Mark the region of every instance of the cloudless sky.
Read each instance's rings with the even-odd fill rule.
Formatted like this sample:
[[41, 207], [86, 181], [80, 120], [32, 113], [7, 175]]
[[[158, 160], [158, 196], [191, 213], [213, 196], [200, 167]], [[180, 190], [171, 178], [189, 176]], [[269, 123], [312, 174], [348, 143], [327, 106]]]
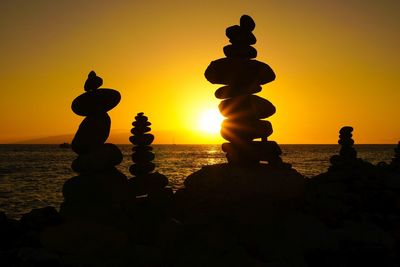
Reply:
[[121, 103], [110, 112], [113, 133], [125, 133], [127, 137], [136, 112], [144, 111], [149, 118], [158, 143], [221, 143], [220, 135], [201, 132], [198, 128], [199, 119], [206, 110], [216, 109], [220, 101], [214, 97], [214, 91], [220, 86], [210, 84], [204, 77], [204, 72], [210, 62], [224, 56], [222, 48], [229, 43], [224, 31], [227, 27], [238, 23], [242, 13], [252, 16], [256, 23], [255, 35], [257, 39], [258, 60], [270, 64], [278, 78], [273, 82], [265, 85], [258, 95], [271, 101], [278, 110], [270, 119], [275, 132], [269, 138], [280, 143], [336, 143], [340, 126], [353, 125], [356, 143], [394, 143], [400, 140], [400, 48], [400, 1], [394, 0], [303, 0], [246, 0], [195, 0], [98, 1], [44, 0], [1, 0], [0, 5], [0, 91], [0, 143], [21, 141], [27, 139], [74, 133], [83, 118], [74, 114], [70, 108], [72, 100], [83, 92], [83, 85], [90, 70], [94, 70], [104, 81], [103, 87], [117, 89], [122, 95]]

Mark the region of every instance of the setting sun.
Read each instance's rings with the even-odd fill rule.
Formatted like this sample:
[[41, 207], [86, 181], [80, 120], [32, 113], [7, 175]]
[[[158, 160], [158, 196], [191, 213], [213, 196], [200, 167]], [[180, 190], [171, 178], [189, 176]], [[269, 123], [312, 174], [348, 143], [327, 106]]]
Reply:
[[198, 123], [198, 127], [202, 132], [211, 133], [219, 133], [221, 126], [221, 124], [224, 118], [219, 112], [218, 110], [214, 109], [207, 109], [202, 112], [199, 117]]

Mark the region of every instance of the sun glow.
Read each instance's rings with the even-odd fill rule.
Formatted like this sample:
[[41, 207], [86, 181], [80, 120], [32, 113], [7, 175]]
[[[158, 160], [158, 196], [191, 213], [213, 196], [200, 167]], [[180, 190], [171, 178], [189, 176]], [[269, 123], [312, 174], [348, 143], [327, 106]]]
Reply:
[[198, 129], [203, 132], [213, 134], [218, 133], [220, 132], [221, 124], [224, 119], [224, 117], [220, 114], [218, 110], [211, 109], [207, 109], [202, 112], [199, 116], [198, 123]]

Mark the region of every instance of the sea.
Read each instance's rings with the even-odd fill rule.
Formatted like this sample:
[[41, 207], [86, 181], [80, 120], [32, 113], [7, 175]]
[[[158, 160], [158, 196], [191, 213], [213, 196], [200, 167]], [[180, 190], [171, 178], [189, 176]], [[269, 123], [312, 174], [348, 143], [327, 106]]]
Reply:
[[[8, 217], [17, 219], [23, 214], [28, 212], [32, 209], [48, 206], [58, 207], [63, 200], [62, 187], [66, 180], [77, 175], [70, 167], [76, 155], [71, 149], [61, 148], [57, 145], [0, 145], [0, 210], [6, 213]], [[183, 187], [183, 183], [186, 177], [204, 166], [226, 162], [225, 156], [221, 149], [221, 145], [153, 145], [156, 156], [155, 161], [157, 171], [167, 176], [169, 180], [169, 185], [175, 190]], [[339, 149], [339, 145], [280, 145], [283, 152], [282, 157], [284, 162], [291, 163], [293, 167], [307, 178], [311, 178], [327, 170], [329, 166], [329, 159], [332, 155], [337, 154]], [[355, 145], [359, 157], [374, 164], [382, 161], [389, 163], [394, 155], [394, 149], [396, 145]], [[117, 168], [128, 177], [132, 176], [128, 171], [131, 164], [131, 145], [118, 145], [124, 155], [124, 160]]]

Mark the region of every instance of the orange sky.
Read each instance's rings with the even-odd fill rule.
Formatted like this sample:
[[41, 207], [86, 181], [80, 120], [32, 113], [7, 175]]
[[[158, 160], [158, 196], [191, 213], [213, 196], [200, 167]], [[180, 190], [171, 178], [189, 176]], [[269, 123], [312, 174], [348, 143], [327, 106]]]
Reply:
[[157, 143], [222, 143], [218, 134], [208, 134], [199, 130], [200, 115], [207, 109], [217, 109], [218, 102], [213, 93], [220, 86], [210, 84], [204, 77], [204, 71], [212, 60], [224, 57], [222, 49], [228, 42], [224, 28], [238, 23], [242, 14], [252, 15], [256, 23], [255, 35], [257, 39], [258, 60], [270, 64], [278, 78], [273, 82], [263, 86], [263, 90], [259, 95], [271, 101], [277, 108], [277, 113], [268, 119], [273, 123], [274, 132], [270, 139], [283, 143], [336, 143], [339, 127], [352, 124], [356, 143], [394, 143], [400, 140], [399, 106], [400, 96], [399, 64], [400, 60], [400, 1], [394, 0], [371, 1], [367, 0], [313, 1], [282, 0], [238, 1], [232, 0], [160, 1], [104, 1], [2, 0], [0, 4], [0, 78], [1, 86], [0, 109], [0, 143], [12, 142], [74, 133], [83, 119], [72, 112], [70, 106], [73, 99], [83, 92], [83, 84], [90, 70], [95, 70], [104, 80], [104, 87], [119, 89], [122, 96], [121, 103], [109, 113], [112, 119], [113, 142], [126, 143], [133, 118], [137, 112], [144, 111], [149, 117]]

